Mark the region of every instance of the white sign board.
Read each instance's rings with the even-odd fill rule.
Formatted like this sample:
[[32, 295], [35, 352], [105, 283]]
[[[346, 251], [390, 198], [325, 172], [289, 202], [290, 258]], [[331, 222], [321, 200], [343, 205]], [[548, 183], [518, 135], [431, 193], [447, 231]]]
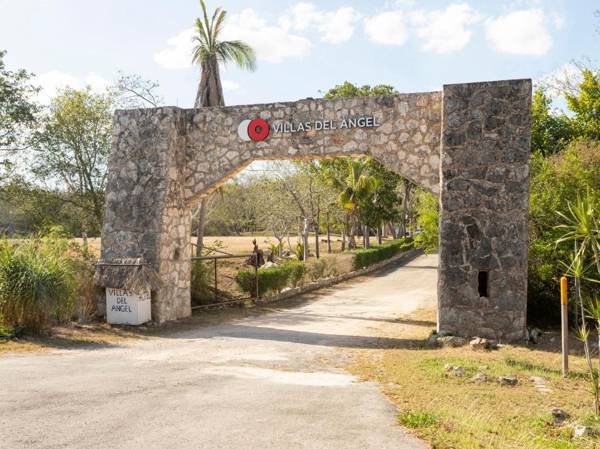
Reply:
[[149, 290], [141, 294], [134, 294], [125, 290], [120, 289], [106, 288], [106, 301], [107, 323], [114, 324], [139, 325], [147, 322], [151, 320], [151, 294]]

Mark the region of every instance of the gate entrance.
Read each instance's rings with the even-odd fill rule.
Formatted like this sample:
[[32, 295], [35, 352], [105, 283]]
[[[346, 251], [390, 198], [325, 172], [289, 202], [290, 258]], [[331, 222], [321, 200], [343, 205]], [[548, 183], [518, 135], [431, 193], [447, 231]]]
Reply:
[[[295, 102], [199, 109], [164, 108], [120, 111], [115, 114], [113, 146], [109, 160], [105, 220], [102, 232], [102, 258], [110, 269], [110, 261], [142, 257], [158, 274], [161, 286], [152, 293], [152, 315], [160, 323], [190, 315], [191, 210], [198, 201], [256, 159], [312, 159], [371, 154], [390, 169], [440, 197], [440, 254], [438, 292], [438, 330], [464, 336], [476, 335], [507, 340], [521, 339], [525, 334], [527, 274], [527, 222], [530, 137], [531, 80], [504, 81], [447, 85], [439, 92], [329, 100], [308, 99]], [[100, 281], [102, 287], [120, 288], [124, 285], [109, 285]], [[99, 276], [109, 280], [120, 276]]]

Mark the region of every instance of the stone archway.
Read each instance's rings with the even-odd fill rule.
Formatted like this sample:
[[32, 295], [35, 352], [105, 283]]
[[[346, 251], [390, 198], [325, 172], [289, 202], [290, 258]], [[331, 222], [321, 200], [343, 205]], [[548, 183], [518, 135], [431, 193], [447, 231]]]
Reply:
[[[120, 111], [115, 114], [113, 146], [109, 161], [105, 222], [102, 231], [102, 260], [143, 257], [158, 272], [163, 286], [153, 294], [152, 309], [154, 319], [159, 322], [190, 316], [191, 205], [256, 159], [311, 159], [370, 154], [401, 175], [440, 196], [440, 229], [439, 306], [438, 329], [460, 335], [478, 335], [508, 339], [522, 338], [525, 334], [528, 182], [531, 86], [530, 79], [493, 82], [447, 85], [439, 92], [329, 100], [307, 99], [296, 102], [200, 109], [166, 108]], [[257, 140], [250, 140], [243, 128], [253, 119], [262, 119], [251, 134]], [[267, 139], [262, 125], [270, 131]], [[481, 290], [484, 277], [486, 292]]]

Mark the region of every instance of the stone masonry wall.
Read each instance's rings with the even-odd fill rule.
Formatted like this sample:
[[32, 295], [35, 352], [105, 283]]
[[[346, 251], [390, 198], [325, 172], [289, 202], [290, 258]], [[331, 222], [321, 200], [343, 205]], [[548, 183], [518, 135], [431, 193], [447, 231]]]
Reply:
[[[441, 178], [440, 260], [438, 294], [439, 298], [438, 325], [440, 330], [459, 335], [476, 335], [506, 340], [520, 339], [525, 336], [527, 294], [528, 200], [531, 84], [529, 80], [507, 81], [444, 86]], [[488, 273], [488, 296], [480, 296], [480, 276], [479, 272]]]
[[[371, 154], [393, 169], [433, 192], [439, 192], [439, 146], [441, 131], [441, 93], [435, 92], [384, 97], [331, 100], [306, 99], [299, 102], [217, 108], [206, 108], [202, 110], [171, 108], [119, 111], [115, 115], [113, 145], [109, 163], [109, 176], [107, 184], [106, 216], [102, 234], [102, 258], [107, 260], [126, 257], [142, 257], [154, 266], [163, 281], [163, 288], [153, 293], [152, 306], [153, 319], [162, 322], [190, 315], [191, 239], [191, 210], [201, 197], [217, 187], [255, 159], [316, 159], [339, 156]], [[262, 117], [273, 126], [280, 120], [292, 121], [333, 120], [365, 116], [374, 116], [379, 127], [272, 134], [265, 142], [244, 142], [238, 136], [238, 126], [242, 120]]]
[[[188, 201], [193, 203], [208, 190], [213, 190], [255, 159], [314, 159], [356, 155], [371, 154], [392, 169], [434, 193], [439, 193], [439, 147], [441, 128], [441, 96], [439, 92], [432, 93], [407, 94], [385, 97], [367, 97], [335, 100], [309, 99], [291, 103], [280, 103], [180, 111], [186, 116], [187, 128], [185, 186], [185, 195]], [[245, 142], [240, 139], [237, 132], [239, 123], [244, 119], [262, 118], [268, 121], [273, 128], [279, 121], [303, 122], [321, 120], [340, 122], [343, 118], [373, 116], [380, 125], [375, 128], [362, 128], [313, 131], [294, 133], [273, 133], [263, 142]]]
[[[439, 298], [439, 329], [459, 335], [479, 335], [507, 339], [518, 339], [524, 334], [526, 301], [527, 222], [530, 80], [520, 80], [445, 86], [443, 92], [332, 100], [308, 99], [296, 102], [190, 110], [175, 108], [117, 111], [114, 124], [113, 148], [109, 159], [105, 222], [102, 233], [102, 259], [142, 257], [157, 270], [164, 286], [152, 296], [153, 320], [161, 322], [190, 316], [191, 211], [200, 198], [216, 188], [251, 162], [258, 159], [312, 159], [371, 154], [391, 169], [441, 198], [440, 236], [441, 242], [438, 294]], [[263, 118], [274, 128], [279, 122], [334, 121], [365, 116], [374, 117], [378, 127], [296, 132], [272, 133], [264, 142], [244, 141], [238, 136], [238, 127], [243, 120]], [[479, 295], [478, 282], [480, 270], [489, 273], [489, 288], [486, 298]]]

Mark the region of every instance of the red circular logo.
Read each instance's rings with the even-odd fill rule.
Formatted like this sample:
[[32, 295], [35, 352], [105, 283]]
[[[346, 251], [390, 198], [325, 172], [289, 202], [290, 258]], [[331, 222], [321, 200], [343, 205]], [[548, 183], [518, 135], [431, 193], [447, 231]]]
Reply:
[[250, 121], [248, 128], [248, 135], [252, 141], [263, 141], [269, 136], [270, 130], [269, 125], [264, 119], [258, 118]]

